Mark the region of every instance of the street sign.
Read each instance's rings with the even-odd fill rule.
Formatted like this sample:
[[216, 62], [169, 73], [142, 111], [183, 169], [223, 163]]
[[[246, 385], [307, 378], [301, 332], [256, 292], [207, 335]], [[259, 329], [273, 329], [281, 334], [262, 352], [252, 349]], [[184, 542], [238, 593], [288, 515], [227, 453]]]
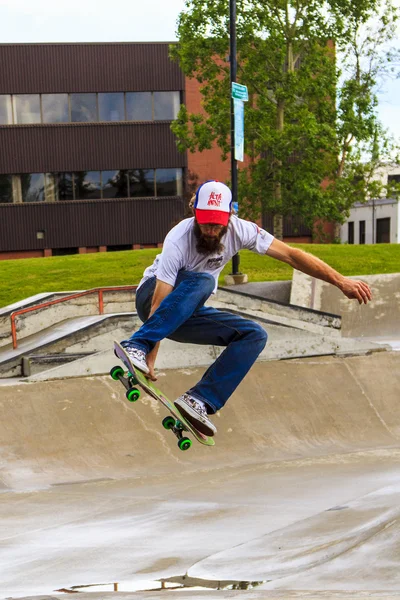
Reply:
[[239, 84], [235, 82], [232, 82], [232, 98], [244, 101], [248, 101], [248, 91], [247, 86]]
[[234, 115], [235, 125], [234, 130], [235, 160], [242, 161], [244, 160], [244, 103], [242, 100], [234, 98]]

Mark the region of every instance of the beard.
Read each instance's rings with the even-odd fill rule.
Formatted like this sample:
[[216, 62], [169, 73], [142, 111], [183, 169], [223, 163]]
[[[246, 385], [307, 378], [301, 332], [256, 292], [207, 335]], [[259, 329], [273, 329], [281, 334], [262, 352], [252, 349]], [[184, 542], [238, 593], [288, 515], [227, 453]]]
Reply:
[[228, 227], [223, 227], [217, 236], [213, 237], [204, 235], [201, 230], [197, 222], [198, 221], [194, 221], [194, 233], [196, 240], [196, 248], [199, 253], [207, 255], [207, 254], [220, 253], [224, 250], [224, 246], [221, 242], [222, 237], [227, 233]]

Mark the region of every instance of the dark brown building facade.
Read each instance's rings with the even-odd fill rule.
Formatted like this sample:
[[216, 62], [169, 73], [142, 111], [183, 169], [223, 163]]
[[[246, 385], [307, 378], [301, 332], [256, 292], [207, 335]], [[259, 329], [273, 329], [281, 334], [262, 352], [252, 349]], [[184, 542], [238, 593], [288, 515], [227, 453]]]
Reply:
[[[170, 126], [183, 102], [190, 112], [200, 112], [202, 108], [199, 82], [185, 78], [178, 65], [170, 60], [168, 43], [98, 43], [94, 44], [0, 44], [0, 259], [118, 250], [160, 245], [169, 229], [185, 214], [185, 195], [191, 186], [213, 178], [225, 181], [230, 178], [230, 160], [222, 162], [220, 151], [216, 146], [201, 153], [179, 153]], [[310, 241], [309, 233], [296, 226], [293, 231], [304, 236], [300, 241]], [[291, 222], [285, 234], [290, 240], [293, 227]]]
[[160, 244], [169, 229], [184, 213], [183, 193], [187, 171], [187, 156], [178, 152], [170, 125], [185, 98], [185, 79], [178, 66], [169, 59], [168, 43], [118, 44], [46, 44], [0, 45], [0, 258], [22, 257], [135, 248]]

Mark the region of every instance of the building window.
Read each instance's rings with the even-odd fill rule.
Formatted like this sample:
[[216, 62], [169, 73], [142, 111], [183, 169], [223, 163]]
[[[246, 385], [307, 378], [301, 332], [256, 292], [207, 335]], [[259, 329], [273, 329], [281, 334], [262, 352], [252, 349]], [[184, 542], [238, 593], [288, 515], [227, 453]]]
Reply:
[[46, 173], [45, 176], [45, 201], [50, 202], [54, 202], [56, 199], [57, 179], [54, 173]]
[[152, 104], [152, 96], [151, 92], [136, 92], [132, 93], [126, 93], [126, 104], [127, 120], [134, 121], [152, 121], [153, 117]]
[[348, 222], [348, 244], [354, 244], [354, 222]]
[[42, 94], [42, 105], [43, 123], [47, 124], [52, 123], [66, 123], [70, 121], [69, 115], [68, 94]]
[[389, 190], [388, 190], [390, 197], [392, 197], [396, 198], [399, 196], [400, 188], [400, 174], [396, 174], [392, 175], [388, 175], [388, 186], [390, 186]]
[[108, 122], [123, 121], [125, 120], [124, 99], [124, 93], [98, 93], [99, 111], [99, 120], [102, 122]]
[[45, 200], [45, 177], [44, 173], [35, 173], [31, 174], [21, 174], [21, 183], [22, 201], [27, 203], [30, 202], [41, 202]]
[[388, 175], [388, 183], [392, 183], [399, 184], [400, 182], [400, 174], [395, 174], [393, 175]]
[[377, 219], [376, 224], [376, 243], [390, 243], [390, 218], [380, 218], [382, 219]]
[[125, 170], [120, 170], [118, 171], [102, 171], [102, 198], [128, 198], [128, 172]]
[[70, 96], [71, 102], [71, 122], [94, 122], [98, 121], [97, 102], [97, 93], [77, 93]]
[[74, 172], [75, 193], [75, 198], [79, 200], [96, 199], [101, 199], [101, 184], [100, 171], [84, 171], [75, 173]]
[[12, 175], [8, 175], [0, 174], [0, 203], [12, 203], [13, 201], [12, 179]]
[[5, 125], [12, 124], [12, 112], [11, 95], [0, 95], [0, 125]]
[[180, 106], [180, 91], [149, 92], [125, 92], [54, 94], [32, 94], [0, 95], [0, 125], [15, 124], [31, 124], [42, 123], [46, 124], [76, 122], [90, 122], [153, 121], [170, 121], [176, 119]]
[[156, 169], [156, 196], [160, 197], [167, 196], [177, 196], [182, 195], [182, 169]]
[[21, 202], [62, 201], [83, 200], [115, 198], [134, 198], [182, 196], [182, 168], [176, 169], [145, 169], [123, 170], [68, 172], [22, 174], [17, 176], [9, 175], [0, 175], [0, 203], [13, 202], [13, 177], [18, 178], [21, 185]]
[[39, 94], [27, 94], [23, 95], [13, 95], [14, 115], [14, 122], [17, 124], [32, 124], [41, 122], [40, 98]]
[[359, 222], [359, 244], [365, 244], [365, 236], [366, 224], [365, 220]]
[[176, 120], [180, 105], [180, 94], [177, 90], [172, 92], [154, 92], [154, 120]]
[[64, 201], [70, 200], [74, 200], [74, 196], [73, 173], [54, 173], [55, 185], [55, 200]]
[[155, 197], [155, 190], [154, 169], [136, 169], [129, 171], [129, 196], [133, 198], [136, 197]]

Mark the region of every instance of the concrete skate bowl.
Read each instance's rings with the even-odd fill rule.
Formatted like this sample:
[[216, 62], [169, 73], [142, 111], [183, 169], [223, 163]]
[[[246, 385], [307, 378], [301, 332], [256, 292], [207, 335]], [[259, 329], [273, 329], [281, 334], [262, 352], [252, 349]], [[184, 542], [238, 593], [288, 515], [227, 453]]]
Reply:
[[[399, 554], [400, 422], [400, 353], [379, 352], [366, 356], [258, 362], [224, 409], [215, 418], [218, 432], [214, 449], [194, 444], [188, 452], [181, 452], [172, 433], [162, 429], [163, 408], [146, 395], [136, 404], [127, 403], [122, 386], [106, 377], [72, 379], [1, 387], [1, 490], [0, 598], [45, 596], [65, 598], [60, 590], [76, 591], [113, 582], [116, 590], [131, 582], [166, 580], [189, 586], [201, 584], [203, 591], [147, 592], [144, 597], [228, 597], [245, 594], [253, 598], [332, 597], [345, 593], [397, 597], [400, 590]], [[171, 399], [190, 387], [201, 376], [201, 369], [161, 372], [158, 384]], [[105, 598], [105, 592], [91, 592], [91, 598]], [[141, 593], [125, 592], [135, 598]]]

